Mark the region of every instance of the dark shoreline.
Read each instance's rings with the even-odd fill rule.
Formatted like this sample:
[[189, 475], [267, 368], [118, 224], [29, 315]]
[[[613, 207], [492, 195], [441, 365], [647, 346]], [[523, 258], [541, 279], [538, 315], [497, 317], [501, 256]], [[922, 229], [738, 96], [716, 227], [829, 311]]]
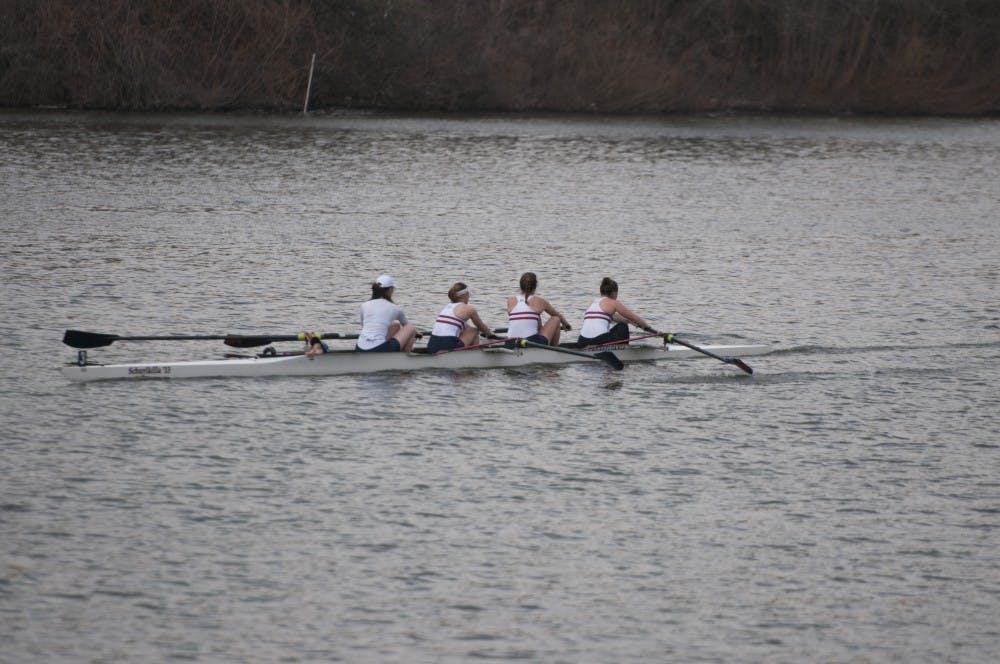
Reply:
[[642, 112], [630, 113], [597, 111], [495, 110], [449, 110], [393, 108], [342, 107], [310, 108], [307, 113], [287, 108], [235, 108], [213, 109], [169, 108], [144, 109], [55, 106], [0, 106], [0, 115], [87, 114], [119, 114], [136, 117], [164, 115], [247, 118], [264, 117], [293, 119], [314, 118], [387, 118], [399, 117], [433, 119], [453, 119], [463, 117], [486, 119], [492, 118], [541, 119], [631, 119], [668, 120], [672, 118], [738, 119], [765, 118], [797, 118], [879, 120], [932, 119], [947, 120], [983, 120], [1000, 119], [1000, 110], [973, 114], [959, 114], [904, 112], [832, 112], [801, 110], [781, 110], [723, 109], [692, 112]]
[[501, 0], [470, 3], [465, 0], [179, 0], [168, 7], [152, 0], [108, 0], [99, 5], [58, 0], [0, 0], [0, 107], [138, 111], [293, 111], [303, 108], [313, 53], [317, 55], [308, 108], [313, 110], [362, 109], [396, 112], [477, 112], [588, 113], [621, 115], [731, 113], [912, 116], [989, 116], [1000, 112], [1000, 3], [990, 0], [749, 0], [574, 0]]

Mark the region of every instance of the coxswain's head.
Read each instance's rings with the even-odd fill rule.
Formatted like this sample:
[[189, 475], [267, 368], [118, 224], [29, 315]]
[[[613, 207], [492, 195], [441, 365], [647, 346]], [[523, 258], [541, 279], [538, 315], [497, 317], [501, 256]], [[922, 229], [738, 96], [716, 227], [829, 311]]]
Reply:
[[395, 280], [387, 274], [382, 274], [372, 285], [372, 299], [376, 299], [383, 298], [391, 302], [396, 284]]

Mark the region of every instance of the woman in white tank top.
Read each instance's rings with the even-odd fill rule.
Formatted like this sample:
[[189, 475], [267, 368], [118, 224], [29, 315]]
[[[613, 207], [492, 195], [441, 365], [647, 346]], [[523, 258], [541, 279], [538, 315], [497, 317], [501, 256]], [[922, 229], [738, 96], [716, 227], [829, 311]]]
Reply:
[[644, 320], [618, 301], [618, 283], [606, 276], [602, 281], [600, 287], [601, 296], [594, 301], [584, 314], [584, 320], [577, 343], [578, 347], [584, 347], [604, 344], [614, 341], [626, 341], [629, 336], [628, 322], [647, 331], [653, 330]]
[[480, 318], [475, 308], [469, 304], [470, 294], [468, 287], [463, 282], [456, 282], [447, 293], [451, 302], [443, 308], [436, 318], [427, 347], [427, 352], [432, 353], [473, 345], [479, 332], [488, 337], [493, 335], [492, 331]]
[[[534, 294], [537, 287], [537, 276], [531, 272], [525, 272], [520, 279], [520, 294], [507, 298], [508, 322], [507, 338], [520, 338], [549, 345], [559, 345], [560, 330], [571, 330], [571, 325], [546, 299]], [[547, 313], [550, 317], [543, 325], [541, 321], [541, 313]]]

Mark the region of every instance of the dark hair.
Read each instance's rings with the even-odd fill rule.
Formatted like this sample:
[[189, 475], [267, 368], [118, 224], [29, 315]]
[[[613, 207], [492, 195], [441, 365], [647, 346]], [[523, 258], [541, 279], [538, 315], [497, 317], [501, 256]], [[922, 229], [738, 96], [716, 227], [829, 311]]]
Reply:
[[601, 282], [600, 287], [600, 291], [601, 295], [608, 296], [619, 290], [617, 282], [609, 277], [604, 277]]
[[466, 288], [466, 284], [461, 282], [457, 282], [448, 290], [448, 296], [451, 302], [459, 302], [459, 297], [458, 292]]
[[526, 294], [531, 294], [537, 289], [537, 276], [532, 272], [526, 272], [521, 276], [519, 284], [520, 284], [520, 289]]
[[392, 287], [385, 288], [378, 284], [378, 282], [372, 282], [372, 295], [371, 299], [378, 299], [382, 298], [392, 302], [389, 292]]

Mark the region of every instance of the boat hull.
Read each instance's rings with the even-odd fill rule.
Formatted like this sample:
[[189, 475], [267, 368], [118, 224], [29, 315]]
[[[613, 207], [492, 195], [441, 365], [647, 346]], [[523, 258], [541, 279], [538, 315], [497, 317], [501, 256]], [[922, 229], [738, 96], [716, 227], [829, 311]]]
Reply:
[[[531, 365], [556, 365], [595, 362], [594, 358], [536, 348], [516, 349], [488, 348], [433, 355], [418, 353], [360, 353], [352, 351], [336, 351], [311, 357], [301, 355], [132, 364], [72, 364], [61, 368], [65, 377], [75, 382], [128, 379], [171, 379], [237, 377], [300, 376], [329, 376], [394, 371], [487, 369], [492, 368], [513, 368]], [[705, 356], [684, 346], [635, 344], [628, 347], [608, 348], [624, 362], [650, 362], [701, 357]], [[770, 347], [762, 345], [706, 345], [703, 349], [725, 358], [757, 356], [770, 352]]]

